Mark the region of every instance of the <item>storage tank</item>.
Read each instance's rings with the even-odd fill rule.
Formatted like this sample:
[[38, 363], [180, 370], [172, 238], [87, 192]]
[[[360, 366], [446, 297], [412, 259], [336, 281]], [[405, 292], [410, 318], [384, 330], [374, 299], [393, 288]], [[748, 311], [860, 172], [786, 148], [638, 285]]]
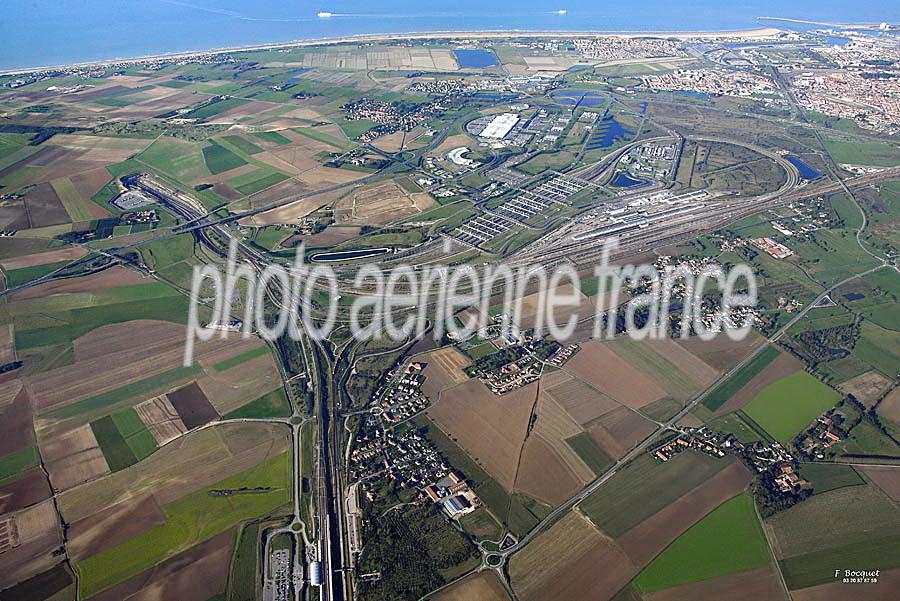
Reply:
[[316, 586], [322, 586], [322, 566], [320, 561], [314, 561], [309, 564], [309, 580], [311, 585]]

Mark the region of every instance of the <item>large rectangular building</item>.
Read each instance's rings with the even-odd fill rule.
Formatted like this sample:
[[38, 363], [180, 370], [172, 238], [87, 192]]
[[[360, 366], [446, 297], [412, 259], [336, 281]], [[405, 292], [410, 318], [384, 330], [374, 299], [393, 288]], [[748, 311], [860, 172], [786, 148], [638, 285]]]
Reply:
[[519, 117], [513, 113], [505, 113], [497, 116], [483, 129], [479, 137], [494, 139], [503, 139], [519, 121]]

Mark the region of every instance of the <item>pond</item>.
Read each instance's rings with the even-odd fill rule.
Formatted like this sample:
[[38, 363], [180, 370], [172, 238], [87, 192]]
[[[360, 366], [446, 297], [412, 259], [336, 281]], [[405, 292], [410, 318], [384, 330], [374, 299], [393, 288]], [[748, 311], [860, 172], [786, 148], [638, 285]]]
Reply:
[[311, 262], [328, 262], [347, 261], [377, 256], [389, 252], [390, 248], [376, 248], [372, 249], [367, 249], [316, 253], [309, 258]]
[[627, 172], [621, 171], [620, 170], [610, 182], [612, 186], [623, 188], [636, 186], [644, 183], [640, 180], [632, 178]]
[[785, 158], [796, 167], [800, 175], [803, 179], [812, 180], [819, 178], [822, 174], [817, 170], [813, 168], [796, 156], [788, 155]]
[[618, 122], [614, 116], [608, 116], [597, 121], [592, 127], [592, 132], [585, 148], [590, 151], [609, 148], [619, 141], [632, 136], [634, 132], [625, 128]]
[[572, 106], [576, 105], [584, 107], [593, 107], [602, 106], [606, 104], [608, 98], [595, 91], [574, 89], [565, 89], [552, 94], [552, 98], [559, 103]]
[[498, 63], [496, 56], [493, 52], [485, 50], [475, 49], [455, 49], [453, 52], [461, 68], [482, 68], [494, 66]]

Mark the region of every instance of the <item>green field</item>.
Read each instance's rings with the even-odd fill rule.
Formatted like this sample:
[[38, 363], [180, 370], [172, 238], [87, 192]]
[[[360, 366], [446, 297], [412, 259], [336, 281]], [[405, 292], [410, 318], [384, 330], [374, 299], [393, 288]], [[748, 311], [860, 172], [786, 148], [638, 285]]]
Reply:
[[180, 181], [187, 181], [192, 179], [209, 175], [209, 170], [207, 169], [201, 144], [186, 142], [169, 138], [159, 138], [140, 154], [135, 157], [136, 161], [150, 166]]
[[154, 438], [136, 412], [132, 407], [114, 414], [113, 413], [112, 418], [118, 430], [125, 440], [128, 446], [138, 460], [142, 460], [157, 450], [158, 446]]
[[619, 537], [638, 524], [710, 478], [733, 462], [730, 458], [715, 459], [707, 455], [692, 451], [684, 451], [663, 464], [648, 454], [643, 454], [620, 470], [602, 487], [585, 499], [579, 507], [595, 524], [612, 537]]
[[299, 127], [291, 129], [293, 131], [310, 138], [330, 145], [339, 150], [346, 150], [351, 146], [348, 142], [336, 138], [313, 128], [305, 127]]
[[57, 262], [10, 270], [6, 272], [7, 287], [12, 288], [42, 277], [67, 265], [69, 261]]
[[269, 353], [269, 348], [264, 345], [245, 352], [241, 354], [214, 364], [213, 368], [217, 371], [224, 371], [248, 361], [265, 355]]
[[157, 450], [158, 446], [152, 435], [132, 407], [122, 411], [93, 421], [90, 425], [95, 437], [111, 471], [115, 472], [130, 466], [145, 458]]
[[777, 440], [785, 444], [805, 428], [822, 412], [833, 407], [840, 400], [841, 395], [806, 372], [796, 372], [767, 386], [742, 410]]
[[616, 462], [609, 455], [605, 453], [587, 432], [582, 432], [567, 439], [566, 442], [597, 476], [601, 475]]
[[15, 336], [16, 349], [23, 350], [69, 342], [101, 326], [139, 319], [153, 319], [157, 320], [183, 322], [187, 318], [188, 301], [185, 297], [177, 294], [173, 296], [163, 296], [125, 302], [112, 303], [57, 312], [42, 316], [27, 316], [23, 318], [17, 315], [13, 321], [16, 325]]
[[857, 341], [853, 353], [853, 357], [873, 367], [890, 379], [896, 379], [900, 374], [900, 333], [882, 328], [865, 320], [861, 325], [861, 335]]
[[229, 185], [237, 189], [242, 195], [251, 195], [262, 190], [285, 180], [289, 177], [275, 170], [261, 168], [250, 173], [233, 178], [228, 181]]
[[485, 342], [480, 344], [466, 348], [463, 352], [469, 357], [474, 360], [476, 360], [480, 358], [491, 354], [497, 351], [497, 347], [490, 342]]
[[287, 399], [286, 394], [283, 388], [279, 388], [262, 396], [242, 407], [225, 415], [225, 419], [254, 418], [279, 418], [290, 417], [291, 413], [291, 409]]
[[486, 509], [481, 508], [467, 515], [461, 517], [459, 521], [461, 526], [477, 540], [488, 540], [495, 541], [499, 540], [502, 535], [502, 529]]
[[90, 426], [109, 467], [112, 472], [119, 471], [137, 463], [137, 458], [127, 444], [124, 438], [117, 428], [111, 416], [106, 416], [98, 420], [91, 422]]
[[176, 383], [189, 379], [202, 371], [196, 364], [188, 367], [179, 367], [89, 398], [41, 414], [42, 417], [50, 419], [65, 419], [77, 416], [81, 414], [95, 411], [127, 400], [138, 399], [142, 400], [153, 392], [172, 386]]
[[779, 356], [778, 347], [768, 346], [747, 364], [745, 364], [742, 368], [720, 383], [712, 390], [703, 397], [702, 404], [712, 411], [716, 410], [724, 404], [753, 378]]
[[250, 102], [248, 100], [237, 98], [227, 98], [227, 99], [211, 102], [196, 109], [179, 116], [182, 118], [204, 120]]
[[835, 566], [845, 566], [850, 560], [854, 570], [879, 570], [886, 571], [900, 567], [900, 534], [883, 537], [875, 536], [867, 540], [845, 545], [841, 547], [812, 552], [778, 561], [789, 590], [793, 590], [836, 581], [834, 575]]
[[36, 447], [29, 447], [20, 451], [8, 454], [0, 457], [0, 484], [14, 479], [26, 473], [38, 465], [38, 455]]
[[819, 494], [845, 487], [862, 485], [866, 483], [851, 466], [839, 464], [819, 463], [805, 463], [800, 466], [800, 474], [812, 484], [814, 494]]
[[764, 567], [769, 564], [770, 556], [766, 541], [755, 512], [753, 499], [747, 493], [743, 493], [721, 505], [679, 537], [647, 566], [634, 581], [634, 585], [643, 593], [649, 593], [689, 583], [712, 579], [724, 575]]
[[886, 536], [900, 536], [900, 515], [894, 502], [873, 485], [846, 487], [814, 495], [784, 511], [777, 513], [765, 521], [777, 540], [777, 546], [785, 558], [819, 552]]
[[203, 157], [209, 171], [213, 174], [218, 174], [241, 166], [247, 164], [243, 159], [226, 148], [217, 144], [212, 144], [203, 148]]
[[239, 150], [249, 155], [255, 154], [263, 151], [264, 149], [258, 146], [245, 138], [238, 135], [229, 135], [221, 138], [235, 147]]
[[279, 145], [291, 144], [291, 140], [276, 131], [269, 131], [265, 132], [259, 132], [252, 134], [261, 140]]
[[893, 166], [900, 163], [900, 150], [893, 145], [870, 142], [864, 142], [833, 140], [826, 140], [826, 147], [837, 163], [860, 165], [883, 166]]
[[259, 577], [259, 554], [258, 550], [260, 523], [252, 523], [243, 527], [239, 532], [230, 568], [229, 576], [228, 597], [229, 601], [244, 601], [256, 599]]
[[[87, 598], [115, 584], [144, 571], [166, 559], [214, 536], [243, 521], [263, 516], [290, 501], [291, 490], [290, 477], [290, 454], [284, 453], [212, 486], [194, 492], [162, 507], [166, 523], [81, 561], [75, 566], [79, 576], [79, 597]], [[210, 495], [213, 490], [237, 490], [244, 488], [271, 489], [266, 492], [225, 496]]]
[[69, 178], [64, 177], [51, 181], [51, 185], [59, 198], [70, 218], [74, 222], [81, 222], [90, 221], [93, 217], [90, 211], [91, 207], [91, 203], [82, 198]]

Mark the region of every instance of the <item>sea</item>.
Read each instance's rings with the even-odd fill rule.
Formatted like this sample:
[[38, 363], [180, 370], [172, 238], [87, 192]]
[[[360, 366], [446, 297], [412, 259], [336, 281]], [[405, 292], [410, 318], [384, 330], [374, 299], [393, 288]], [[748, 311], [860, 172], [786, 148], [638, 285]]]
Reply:
[[760, 15], [838, 23], [900, 23], [900, 3], [881, 0], [814, 0], [730, 2], [719, 0], [643, 0], [632, 2], [600, 2], [596, 0], [455, 0], [451, 3], [402, 0], [178, 0], [3, 0], [0, 12], [0, 70], [7, 70], [295, 41], [372, 34], [419, 32], [504, 30], [509, 31], [583, 31], [620, 32], [711, 31], [741, 29], [772, 25], [788, 27], [784, 22], [760, 21]]

